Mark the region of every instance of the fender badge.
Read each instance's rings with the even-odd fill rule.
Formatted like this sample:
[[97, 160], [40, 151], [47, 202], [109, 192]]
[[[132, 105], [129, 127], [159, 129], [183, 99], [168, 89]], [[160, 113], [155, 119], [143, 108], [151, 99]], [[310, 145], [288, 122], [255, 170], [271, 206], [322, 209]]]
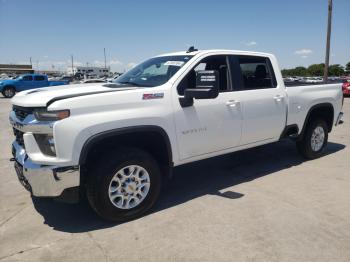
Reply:
[[142, 98], [143, 100], [156, 99], [162, 99], [164, 97], [164, 93], [145, 93]]

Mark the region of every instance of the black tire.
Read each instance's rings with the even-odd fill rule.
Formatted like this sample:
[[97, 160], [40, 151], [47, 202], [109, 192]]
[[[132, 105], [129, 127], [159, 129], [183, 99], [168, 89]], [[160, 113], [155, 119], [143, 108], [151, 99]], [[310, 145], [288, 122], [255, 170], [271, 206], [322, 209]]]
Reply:
[[16, 92], [15, 88], [11, 86], [6, 86], [8, 87], [4, 87], [4, 89], [2, 91], [2, 95], [7, 98], [12, 98], [16, 93]]
[[[153, 157], [148, 153], [142, 150], [135, 148], [123, 148], [108, 153], [95, 162], [88, 172], [87, 187], [86, 191], [88, 200], [92, 208], [103, 218], [110, 221], [122, 222], [134, 219], [143, 215], [154, 205], [159, 195], [161, 187], [161, 174], [157, 163]], [[119, 170], [130, 165], [137, 165], [142, 167], [148, 172], [150, 180], [150, 187], [148, 193], [142, 202], [133, 208], [127, 209], [119, 208], [113, 204], [109, 197], [109, 187], [112, 179]]]
[[[318, 158], [323, 155], [324, 149], [327, 144], [328, 140], [328, 128], [327, 124], [324, 120], [320, 119], [315, 119], [310, 122], [306, 127], [306, 129], [302, 138], [296, 142], [297, 148], [300, 154], [307, 159], [314, 159]], [[324, 138], [322, 147], [318, 150], [313, 150], [312, 146], [311, 145], [312, 135], [314, 131], [314, 130], [319, 127], [323, 128], [324, 134]]]

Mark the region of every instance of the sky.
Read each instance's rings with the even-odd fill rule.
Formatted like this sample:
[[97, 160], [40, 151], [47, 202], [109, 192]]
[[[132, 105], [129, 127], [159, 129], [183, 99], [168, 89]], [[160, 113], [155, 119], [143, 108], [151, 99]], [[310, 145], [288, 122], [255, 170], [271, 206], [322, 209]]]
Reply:
[[[180, 0], [173, 1], [159, 0], [131, 0], [127, 1], [107, 0], [0, 0], [0, 63], [23, 63], [28, 64], [31, 56], [34, 68], [63, 70], [69, 65], [73, 54], [75, 65], [104, 65], [103, 47], [106, 49], [107, 63], [115, 71], [121, 72], [150, 57], [163, 53], [185, 50], [192, 45], [200, 49], [229, 49], [268, 52], [276, 55], [282, 68], [301, 66], [324, 62], [327, 18], [327, 0], [218, 0], [214, 1]], [[330, 63], [344, 65], [350, 61], [350, 0], [333, 0], [333, 20]]]

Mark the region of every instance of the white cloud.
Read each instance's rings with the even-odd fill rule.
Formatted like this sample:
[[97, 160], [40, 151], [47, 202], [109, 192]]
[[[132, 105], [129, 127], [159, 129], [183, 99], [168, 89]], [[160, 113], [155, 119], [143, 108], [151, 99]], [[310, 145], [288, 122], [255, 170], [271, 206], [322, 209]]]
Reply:
[[305, 55], [301, 56], [301, 57], [305, 59], [306, 58], [308, 58], [308, 56]]
[[310, 49], [299, 49], [301, 50], [296, 50], [294, 53], [294, 54], [299, 55], [305, 56], [308, 55], [312, 54], [314, 52]]
[[110, 60], [109, 63], [111, 65], [122, 65], [123, 63], [121, 61], [117, 60]]
[[256, 46], [257, 44], [257, 42], [253, 41], [249, 41], [251, 42], [247, 42], [246, 45], [247, 46]]

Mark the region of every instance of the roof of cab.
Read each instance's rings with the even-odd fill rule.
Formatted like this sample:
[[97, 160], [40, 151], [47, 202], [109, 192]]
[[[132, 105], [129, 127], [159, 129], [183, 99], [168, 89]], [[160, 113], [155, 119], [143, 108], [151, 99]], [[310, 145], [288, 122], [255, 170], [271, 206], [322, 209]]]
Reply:
[[217, 49], [211, 49], [207, 50], [201, 50], [189, 52], [185, 51], [176, 52], [163, 54], [157, 56], [157, 57], [166, 56], [171, 56], [186, 55], [190, 55], [192, 56], [205, 54], [216, 53], [223, 53], [232, 54], [247, 55], [264, 56], [268, 57], [272, 56], [272, 54], [260, 52], [248, 51], [235, 50]]

